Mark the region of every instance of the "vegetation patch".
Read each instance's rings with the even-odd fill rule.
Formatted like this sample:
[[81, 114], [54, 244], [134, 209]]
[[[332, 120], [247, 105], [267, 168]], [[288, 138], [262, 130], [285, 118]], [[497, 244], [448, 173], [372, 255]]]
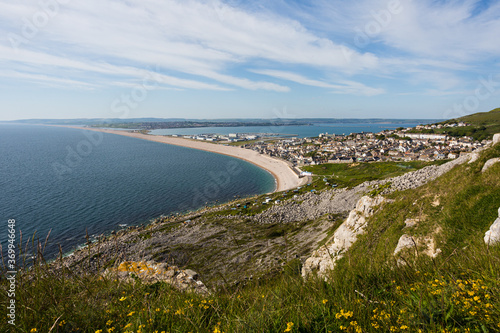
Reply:
[[426, 162], [422, 161], [398, 162], [382, 162], [362, 163], [342, 164], [338, 163], [324, 164], [304, 167], [303, 169], [311, 172], [315, 175], [323, 176], [330, 184], [335, 184], [341, 187], [354, 187], [366, 181], [379, 180], [399, 176], [408, 172], [417, 170], [430, 165], [440, 165], [446, 162], [444, 159], [439, 161]]
[[433, 129], [415, 130], [410, 132], [445, 134], [454, 137], [461, 137], [466, 136], [471, 137], [475, 140], [479, 141], [486, 140], [491, 140], [494, 134], [500, 133], [500, 108], [498, 108], [487, 112], [481, 112], [455, 119], [448, 120], [439, 124], [452, 124], [462, 122], [469, 124], [471, 126], [459, 127], [447, 127], [439, 129]]

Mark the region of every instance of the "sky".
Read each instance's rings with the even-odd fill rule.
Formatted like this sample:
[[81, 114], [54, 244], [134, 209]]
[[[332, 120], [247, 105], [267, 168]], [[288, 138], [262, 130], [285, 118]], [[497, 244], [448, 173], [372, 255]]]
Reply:
[[83, 0], [0, 1], [0, 120], [43, 118], [138, 118], [147, 117], [170, 118], [389, 118], [448, 119], [500, 107], [500, 1], [454, 0], [318, 0], [310, 1], [288, 0]]

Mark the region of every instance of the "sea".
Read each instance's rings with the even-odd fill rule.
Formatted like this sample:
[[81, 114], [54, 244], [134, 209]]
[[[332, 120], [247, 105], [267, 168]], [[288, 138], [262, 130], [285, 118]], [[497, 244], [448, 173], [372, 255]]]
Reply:
[[236, 198], [271, 192], [275, 189], [275, 181], [270, 173], [250, 163], [224, 155], [116, 135], [68, 128], [30, 125], [0, 124], [0, 241], [5, 256], [8, 246], [8, 238], [10, 234], [9, 220], [15, 220], [14, 228], [16, 244], [28, 242], [34, 238], [45, 245], [44, 258], [49, 259], [58, 256], [60, 244], [64, 253], [70, 252], [86, 242], [87, 232], [91, 239], [128, 226], [144, 224], [159, 216], [192, 211], [207, 205], [230, 201]]
[[389, 122], [383, 123], [313, 123], [309, 125], [297, 126], [252, 126], [230, 127], [209, 127], [187, 128], [163, 129], [152, 130], [149, 134], [158, 135], [190, 135], [213, 134], [227, 135], [233, 133], [262, 133], [271, 134], [279, 136], [288, 136], [301, 138], [308, 137], [316, 137], [321, 133], [335, 134], [338, 135], [356, 133], [368, 132], [377, 133], [387, 129], [395, 129], [401, 127], [414, 127], [421, 124], [427, 124], [433, 122], [432, 120], [423, 120], [416, 123], [393, 123]]
[[[145, 224], [161, 216], [192, 211], [202, 207], [230, 201], [237, 198], [272, 192], [276, 185], [272, 175], [250, 163], [234, 158], [203, 151], [110, 134], [62, 127], [3, 123], [0, 127], [0, 242], [4, 256], [7, 252], [9, 236], [14, 231], [16, 244], [26, 244], [39, 240], [44, 246], [44, 258], [51, 259], [58, 255], [60, 246], [66, 255], [86, 243], [86, 234], [91, 239], [131, 226]], [[373, 132], [400, 127], [411, 127], [418, 124], [388, 124], [319, 124], [311, 126], [197, 128], [189, 129], [155, 130], [153, 134], [258, 133], [291, 134], [299, 137], [316, 136], [320, 133], [343, 134], [365, 132]]]

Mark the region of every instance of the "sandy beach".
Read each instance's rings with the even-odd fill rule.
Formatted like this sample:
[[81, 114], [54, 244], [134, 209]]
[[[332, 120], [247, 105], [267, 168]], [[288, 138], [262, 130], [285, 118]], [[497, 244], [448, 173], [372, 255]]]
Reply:
[[118, 130], [101, 129], [71, 126], [62, 126], [86, 130], [95, 131], [125, 136], [152, 141], [191, 148], [231, 156], [251, 163], [271, 173], [275, 178], [277, 185], [275, 191], [283, 191], [295, 188], [308, 182], [308, 177], [303, 178], [299, 178], [297, 174], [292, 170], [288, 162], [259, 153], [255, 151], [234, 146], [229, 146], [168, 136], [158, 136]]

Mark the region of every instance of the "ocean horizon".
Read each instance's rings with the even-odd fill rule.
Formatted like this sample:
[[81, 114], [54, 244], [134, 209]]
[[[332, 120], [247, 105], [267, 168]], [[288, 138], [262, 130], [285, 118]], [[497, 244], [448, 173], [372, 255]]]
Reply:
[[414, 127], [421, 124], [432, 123], [431, 119], [427, 122], [423, 120], [419, 122], [395, 123], [388, 122], [386, 123], [314, 123], [310, 125], [276, 126], [250, 126], [228, 127], [208, 127], [186, 128], [158, 129], [149, 132], [153, 135], [190, 135], [213, 134], [227, 135], [231, 133], [265, 133], [277, 135], [295, 136], [299, 138], [310, 137], [317, 137], [320, 133], [324, 133], [340, 135], [343, 134], [347, 135], [353, 133], [371, 132], [376, 133], [387, 129], [392, 130], [401, 127]]

